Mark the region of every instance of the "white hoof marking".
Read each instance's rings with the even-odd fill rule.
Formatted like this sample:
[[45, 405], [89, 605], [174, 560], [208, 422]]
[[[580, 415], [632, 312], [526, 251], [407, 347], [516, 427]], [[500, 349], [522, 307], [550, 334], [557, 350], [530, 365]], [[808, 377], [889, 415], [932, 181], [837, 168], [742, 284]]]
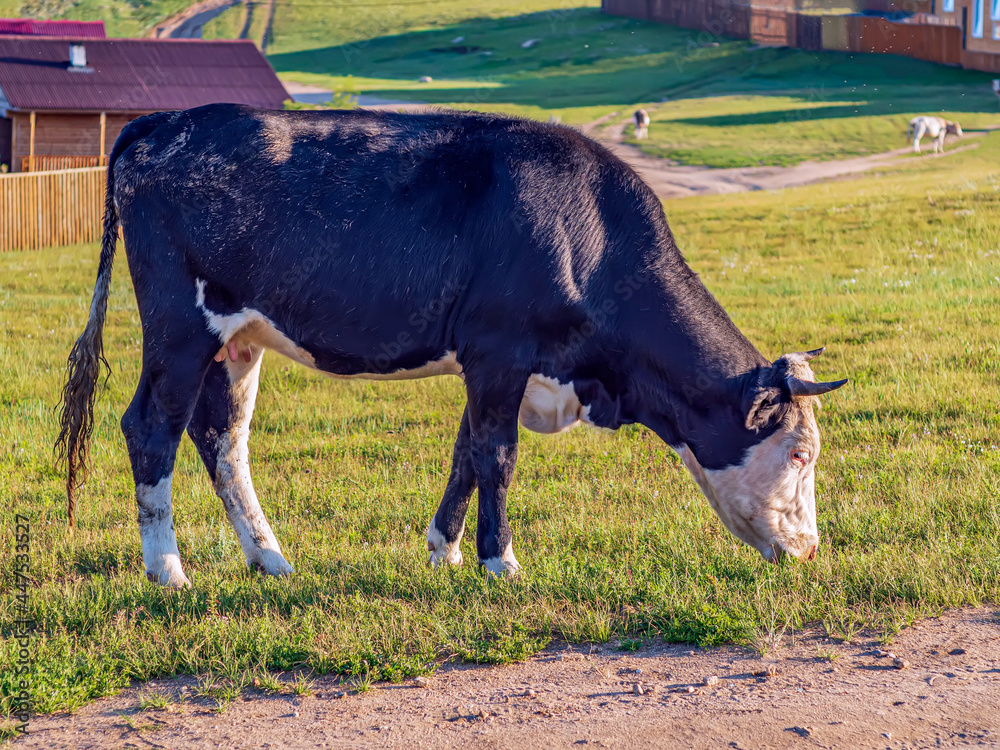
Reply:
[[437, 568], [443, 564], [461, 566], [464, 561], [460, 546], [462, 534], [454, 541], [449, 543], [444, 536], [436, 527], [432, 519], [427, 536], [427, 547], [430, 552], [429, 563], [432, 567]]
[[256, 549], [252, 559], [248, 557], [247, 562], [251, 569], [276, 577], [286, 577], [292, 575], [294, 571], [293, 567], [286, 561], [280, 551], [267, 549]]
[[484, 567], [488, 573], [495, 577], [500, 578], [507, 576], [514, 577], [520, 572], [521, 567], [514, 555], [512, 550], [512, 546], [509, 542], [502, 556], [480, 560], [480, 565]]
[[167, 475], [155, 485], [137, 484], [136, 495], [139, 512], [139, 527], [142, 545], [144, 563], [147, 579], [163, 586], [177, 589], [191, 586], [183, 571], [176, 542], [176, 538], [172, 521], [171, 487], [173, 475]]

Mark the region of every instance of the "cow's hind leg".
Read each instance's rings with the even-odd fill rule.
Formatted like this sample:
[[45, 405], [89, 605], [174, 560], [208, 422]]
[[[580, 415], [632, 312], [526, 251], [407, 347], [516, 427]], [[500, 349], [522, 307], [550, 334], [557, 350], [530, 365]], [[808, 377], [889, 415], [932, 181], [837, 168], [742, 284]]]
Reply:
[[257, 393], [262, 350], [254, 347], [250, 362], [236, 361], [212, 362], [205, 376], [198, 402], [188, 426], [188, 434], [196, 445], [234, 529], [250, 567], [272, 575], [289, 575], [294, 571], [283, 556], [277, 541], [261, 508], [251, 480], [248, 449], [249, 428]]
[[189, 585], [180, 561], [173, 522], [171, 490], [173, 468], [178, 445], [195, 406], [205, 367], [217, 345], [208, 335], [192, 335], [189, 328], [183, 327], [173, 335], [168, 331], [158, 331], [153, 335], [147, 334], [142, 373], [136, 393], [121, 422], [129, 452], [136, 488], [138, 519], [147, 579], [176, 589]]
[[427, 544], [430, 555], [429, 561], [432, 566], [437, 567], [442, 564], [461, 565], [463, 560], [460, 544], [464, 531], [468, 506], [476, 486], [475, 470], [472, 464], [468, 407], [463, 414], [459, 433], [455, 443], [449, 480], [442, 501], [429, 526], [427, 537]]

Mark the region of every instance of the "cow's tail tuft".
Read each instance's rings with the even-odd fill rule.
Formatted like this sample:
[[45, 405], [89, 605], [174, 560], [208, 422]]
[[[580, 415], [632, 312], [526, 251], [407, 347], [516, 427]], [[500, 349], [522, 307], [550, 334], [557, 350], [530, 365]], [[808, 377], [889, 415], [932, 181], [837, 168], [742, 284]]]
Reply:
[[68, 521], [71, 528], [75, 525], [75, 492], [85, 479], [88, 466], [89, 443], [93, 432], [97, 385], [103, 366], [106, 376], [110, 376], [110, 368], [103, 353], [103, 332], [119, 225], [114, 193], [114, 164], [119, 155], [135, 141], [151, 133], [163, 119], [163, 112], [134, 121], [127, 126], [117, 140], [108, 160], [103, 234], [98, 272], [86, 327], [75, 343], [68, 358], [68, 376], [63, 391], [59, 433], [55, 445], [55, 450], [60, 462], [65, 462], [67, 474]]
[[68, 358], [68, 377], [62, 393], [62, 408], [59, 433], [55, 446], [59, 459], [65, 462], [67, 471], [68, 518], [70, 527], [75, 526], [75, 492], [86, 476], [89, 444], [94, 426], [94, 408], [96, 401], [96, 386], [103, 367], [108, 376], [111, 372], [103, 353], [103, 332], [119, 223], [113, 195], [112, 171], [109, 165], [104, 218], [104, 227], [98, 273], [86, 327], [75, 343]]

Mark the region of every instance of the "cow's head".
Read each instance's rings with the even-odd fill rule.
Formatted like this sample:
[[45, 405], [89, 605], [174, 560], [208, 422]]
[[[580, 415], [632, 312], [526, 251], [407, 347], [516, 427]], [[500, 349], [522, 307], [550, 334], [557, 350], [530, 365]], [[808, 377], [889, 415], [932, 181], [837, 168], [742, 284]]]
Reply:
[[964, 135], [961, 127], [959, 123], [951, 121], [946, 121], [946, 133], [950, 135], [954, 135], [958, 137], [962, 137]]
[[752, 375], [744, 385], [739, 412], [743, 423], [730, 426], [738, 434], [727, 436], [719, 434], [718, 425], [712, 428], [717, 442], [738, 446], [725, 461], [719, 461], [718, 454], [703, 436], [696, 444], [683, 444], [678, 449], [680, 456], [725, 526], [736, 536], [759, 551], [768, 561], [777, 561], [784, 554], [811, 560], [818, 549], [814, 481], [814, 470], [820, 450], [820, 435], [813, 412], [816, 397], [841, 387], [847, 380], [828, 383], [817, 383], [807, 362], [824, 351], [819, 350], [786, 355]]

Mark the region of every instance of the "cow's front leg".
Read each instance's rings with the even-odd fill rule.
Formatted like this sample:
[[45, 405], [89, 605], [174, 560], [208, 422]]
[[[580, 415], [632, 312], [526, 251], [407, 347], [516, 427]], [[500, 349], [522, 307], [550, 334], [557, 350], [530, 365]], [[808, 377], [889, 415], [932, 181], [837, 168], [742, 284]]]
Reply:
[[249, 429], [257, 392], [263, 350], [256, 348], [241, 350], [246, 356], [217, 357], [206, 374], [197, 406], [188, 427], [188, 433], [197, 447], [236, 534], [250, 568], [276, 576], [290, 575], [293, 567], [285, 560], [274, 534], [261, 508], [251, 480], [248, 447]]
[[429, 563], [435, 568], [442, 564], [461, 565], [463, 560], [460, 544], [464, 531], [468, 506], [476, 486], [476, 478], [471, 456], [470, 433], [468, 407], [463, 413], [459, 432], [455, 443], [449, 479], [443, 498], [436, 513], [430, 523], [427, 536], [427, 545], [430, 552]]
[[468, 406], [472, 463], [479, 488], [477, 547], [480, 565], [495, 576], [517, 573], [521, 568], [512, 551], [512, 535], [507, 515], [507, 494], [516, 464], [518, 448], [518, 414], [528, 375], [507, 376], [499, 381], [495, 370], [488, 374], [487, 385], [474, 376], [471, 372], [467, 374]]

